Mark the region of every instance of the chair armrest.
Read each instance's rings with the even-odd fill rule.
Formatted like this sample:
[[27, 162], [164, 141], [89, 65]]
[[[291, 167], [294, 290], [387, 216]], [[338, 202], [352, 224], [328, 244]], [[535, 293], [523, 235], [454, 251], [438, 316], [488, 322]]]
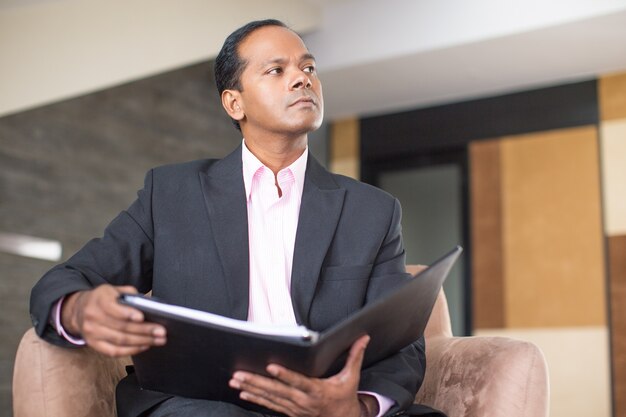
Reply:
[[31, 328], [24, 335], [17, 350], [13, 380], [13, 399], [14, 417], [46, 416], [51, 417], [112, 417], [116, 416], [114, 395], [117, 382], [126, 375], [125, 365], [130, 363], [130, 358], [114, 358], [106, 357], [88, 348], [64, 348], [52, 345], [39, 338]]
[[427, 340], [427, 367], [424, 382], [416, 397], [416, 402], [429, 405], [447, 413], [449, 417], [493, 417], [497, 416], [516, 417], [528, 416], [541, 417], [548, 417], [549, 391], [548, 376], [545, 358], [537, 346], [531, 343], [502, 337], [436, 337]]

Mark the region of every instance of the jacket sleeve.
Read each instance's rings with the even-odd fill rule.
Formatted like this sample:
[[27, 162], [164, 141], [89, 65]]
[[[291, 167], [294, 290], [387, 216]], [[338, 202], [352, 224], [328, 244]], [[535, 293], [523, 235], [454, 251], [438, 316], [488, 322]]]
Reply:
[[[413, 403], [415, 395], [423, 382], [426, 364], [424, 338], [422, 337], [396, 354], [386, 359], [376, 363], [362, 370], [359, 391], [371, 391], [394, 400], [396, 404], [385, 415], [390, 415], [407, 408]], [[388, 231], [376, 259], [367, 293], [367, 302], [369, 303], [391, 289], [400, 282], [411, 278], [405, 271], [405, 253], [403, 247], [400, 222], [401, 218], [401, 210], [399, 202], [395, 200], [393, 212], [390, 222]]]
[[146, 175], [144, 188], [138, 192], [138, 197], [128, 209], [120, 213], [107, 227], [102, 237], [91, 240], [67, 261], [53, 268], [40, 279], [31, 292], [30, 307], [31, 320], [37, 334], [49, 342], [61, 346], [76, 347], [57, 334], [50, 324], [50, 317], [54, 304], [62, 297], [77, 291], [92, 289], [102, 284], [121, 285], [132, 285], [142, 292], [150, 291], [152, 284], [153, 247], [152, 196], [152, 170]]

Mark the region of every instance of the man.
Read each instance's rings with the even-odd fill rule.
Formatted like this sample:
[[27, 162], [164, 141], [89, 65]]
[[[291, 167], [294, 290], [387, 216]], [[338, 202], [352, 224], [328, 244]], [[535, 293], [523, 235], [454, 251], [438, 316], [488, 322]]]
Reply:
[[[386, 193], [353, 180], [328, 173], [307, 152], [307, 134], [320, 126], [323, 115], [323, 98], [314, 60], [299, 36], [278, 21], [270, 20], [248, 23], [229, 36], [215, 62], [216, 80], [224, 108], [244, 137], [243, 145], [222, 160], [203, 160], [151, 169], [135, 203], [111, 222], [102, 238], [92, 240], [67, 262], [52, 269], [36, 284], [31, 297], [31, 314], [38, 334], [52, 343], [64, 346], [83, 344], [110, 356], [132, 355], [167, 342], [165, 328], [145, 321], [141, 312], [117, 303], [120, 292], [152, 292], [165, 301], [240, 319], [274, 323], [301, 323], [314, 330], [323, 330], [380, 296], [383, 292], [407, 279], [400, 227], [400, 203]], [[228, 385], [239, 391], [242, 399], [289, 416], [329, 416], [352, 417], [396, 414], [410, 405], [422, 381], [425, 367], [424, 344], [422, 339], [393, 356], [365, 369], [360, 368], [368, 339], [366, 335], [353, 344], [343, 371], [327, 379], [309, 378], [271, 363], [267, 370], [274, 378], [235, 371]], [[119, 383], [117, 394], [118, 416], [249, 416], [260, 415], [231, 404], [183, 398], [140, 389], [132, 373]]]

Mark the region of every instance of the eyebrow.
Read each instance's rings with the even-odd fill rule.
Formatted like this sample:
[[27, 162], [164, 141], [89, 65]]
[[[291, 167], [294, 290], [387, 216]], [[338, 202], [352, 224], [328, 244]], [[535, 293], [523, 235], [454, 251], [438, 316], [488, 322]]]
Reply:
[[[262, 66], [264, 66], [272, 64], [283, 64], [288, 60], [286, 59], [281, 57], [277, 57], [268, 60], [262, 63]], [[302, 55], [299, 59], [300, 61], [304, 61], [309, 60], [315, 61], [315, 57], [311, 53], [307, 53]]]

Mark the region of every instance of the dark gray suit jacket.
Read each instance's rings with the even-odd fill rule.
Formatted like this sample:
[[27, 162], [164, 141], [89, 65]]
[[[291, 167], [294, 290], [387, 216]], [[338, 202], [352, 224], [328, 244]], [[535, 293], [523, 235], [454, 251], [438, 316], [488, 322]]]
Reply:
[[[34, 287], [31, 297], [31, 317], [37, 333], [52, 344], [69, 346], [49, 324], [49, 314], [54, 303], [62, 296], [102, 284], [133, 285], [141, 292], [153, 291], [153, 295], [165, 301], [239, 319], [246, 319], [248, 310], [248, 234], [246, 201], [242, 170], [241, 147], [222, 160], [203, 160], [155, 168], [147, 174], [144, 188], [138, 192], [138, 199], [110, 223], [102, 238], [93, 239], [68, 261], [52, 269]], [[320, 332], [407, 279], [400, 223], [401, 211], [398, 201], [383, 191], [346, 177], [329, 173], [310, 155], [307, 167], [294, 252], [291, 293], [296, 318], [299, 323]], [[422, 382], [425, 369], [424, 343], [421, 339], [399, 353], [362, 371], [360, 390], [373, 391], [395, 400], [397, 404], [389, 413], [408, 407]], [[137, 415], [168, 396], [139, 390], [131, 378], [117, 394], [121, 415]]]

